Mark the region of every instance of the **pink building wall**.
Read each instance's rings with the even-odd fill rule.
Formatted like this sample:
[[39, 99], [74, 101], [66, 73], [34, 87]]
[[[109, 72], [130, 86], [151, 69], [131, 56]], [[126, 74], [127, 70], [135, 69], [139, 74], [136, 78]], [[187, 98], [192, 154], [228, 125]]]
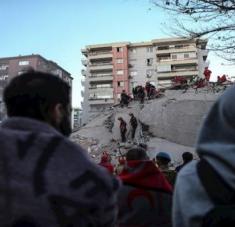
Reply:
[[[117, 102], [118, 96], [118, 94], [121, 94], [122, 90], [125, 90], [128, 95], [129, 93], [129, 81], [128, 62], [128, 47], [126, 46], [120, 46], [122, 49], [122, 51], [117, 52], [117, 47], [113, 47], [112, 49], [113, 59], [113, 88], [114, 94], [113, 94], [115, 102]], [[124, 71], [123, 75], [117, 75], [117, 70], [122, 70]], [[124, 82], [124, 87], [118, 87], [118, 82]], [[117, 63], [117, 59], [123, 59], [123, 63]]]

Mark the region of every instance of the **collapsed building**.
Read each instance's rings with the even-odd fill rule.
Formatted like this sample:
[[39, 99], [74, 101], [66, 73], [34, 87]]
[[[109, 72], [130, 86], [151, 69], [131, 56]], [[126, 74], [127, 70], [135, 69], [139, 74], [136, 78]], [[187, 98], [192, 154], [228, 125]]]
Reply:
[[222, 88], [215, 93], [205, 87], [196, 92], [194, 89], [189, 89], [185, 92], [181, 90], [167, 90], [162, 98], [156, 99], [146, 101], [144, 105], [140, 105], [138, 101], [132, 101], [129, 107], [121, 108], [118, 106], [100, 113], [99, 115], [78, 131], [72, 135], [71, 139], [76, 142], [80, 143], [90, 154], [96, 161], [98, 161], [103, 150], [114, 156], [120, 156], [127, 149], [133, 145], [133, 141], [129, 138], [129, 143], [123, 144], [125, 145], [120, 144], [120, 137], [118, 117], [122, 117], [128, 124], [130, 118], [129, 113], [133, 113], [137, 118], [139, 122], [135, 139], [135, 144], [142, 143], [146, 143], [148, 146], [148, 153], [150, 158], [154, 158], [157, 152], [164, 151], [169, 152], [175, 165], [180, 163], [182, 153], [186, 151], [192, 152], [196, 155], [194, 148], [196, 141], [197, 135], [200, 129], [200, 126], [208, 111], [217, 98], [222, 94], [223, 88]]

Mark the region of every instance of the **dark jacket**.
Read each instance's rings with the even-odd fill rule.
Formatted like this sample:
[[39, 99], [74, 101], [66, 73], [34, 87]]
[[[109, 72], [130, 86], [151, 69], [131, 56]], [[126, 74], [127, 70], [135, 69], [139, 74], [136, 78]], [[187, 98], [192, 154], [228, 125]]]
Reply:
[[122, 132], [126, 132], [127, 130], [126, 125], [127, 125], [125, 121], [123, 120], [121, 120], [120, 123], [120, 131]]
[[136, 128], [138, 124], [136, 117], [132, 116], [131, 115], [130, 123], [133, 128]]
[[30, 220], [36, 226], [42, 227], [69, 226], [114, 226], [116, 215], [115, 205], [116, 201], [116, 191], [118, 187], [118, 182], [105, 171], [92, 162], [88, 157], [86, 152], [79, 146], [70, 141], [49, 125], [45, 123], [31, 119], [23, 118], [8, 118], [2, 125], [0, 129], [0, 142], [1, 146], [0, 153], [0, 183], [1, 187], [0, 194], [0, 226], [13, 226], [14, 223], [25, 223]]

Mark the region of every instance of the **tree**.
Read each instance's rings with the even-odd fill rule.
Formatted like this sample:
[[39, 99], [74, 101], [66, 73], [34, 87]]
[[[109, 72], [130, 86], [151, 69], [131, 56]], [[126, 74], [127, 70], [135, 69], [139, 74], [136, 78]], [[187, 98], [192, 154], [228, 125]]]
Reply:
[[[235, 0], [152, 0], [151, 2], [156, 6], [172, 12], [172, 16], [174, 17], [175, 21], [173, 31], [174, 34], [191, 38], [201, 38], [206, 37], [210, 39], [209, 49], [213, 50], [225, 59], [231, 61], [235, 61]], [[181, 16], [179, 19], [179, 14]]]

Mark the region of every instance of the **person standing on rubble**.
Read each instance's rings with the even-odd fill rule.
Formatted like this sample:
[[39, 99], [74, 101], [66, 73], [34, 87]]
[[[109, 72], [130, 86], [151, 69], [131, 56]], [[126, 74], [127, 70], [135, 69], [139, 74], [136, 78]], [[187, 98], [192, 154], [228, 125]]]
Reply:
[[145, 92], [144, 87], [140, 86], [138, 86], [137, 91], [137, 96], [141, 104], [145, 103], [144, 102], [145, 96]]
[[127, 127], [127, 123], [122, 119], [124, 118], [120, 117], [118, 119], [120, 122], [120, 127], [119, 125], [121, 137], [121, 142], [126, 142], [126, 137]]
[[138, 125], [138, 122], [136, 118], [133, 113], [129, 113], [130, 118], [131, 117], [130, 121], [131, 129], [131, 137], [133, 141], [135, 137], [135, 135], [136, 129]]
[[121, 98], [120, 103], [121, 107], [124, 107], [125, 105], [127, 108], [130, 101], [130, 99], [131, 99], [129, 95], [127, 95], [125, 90], [123, 90], [121, 94]]

